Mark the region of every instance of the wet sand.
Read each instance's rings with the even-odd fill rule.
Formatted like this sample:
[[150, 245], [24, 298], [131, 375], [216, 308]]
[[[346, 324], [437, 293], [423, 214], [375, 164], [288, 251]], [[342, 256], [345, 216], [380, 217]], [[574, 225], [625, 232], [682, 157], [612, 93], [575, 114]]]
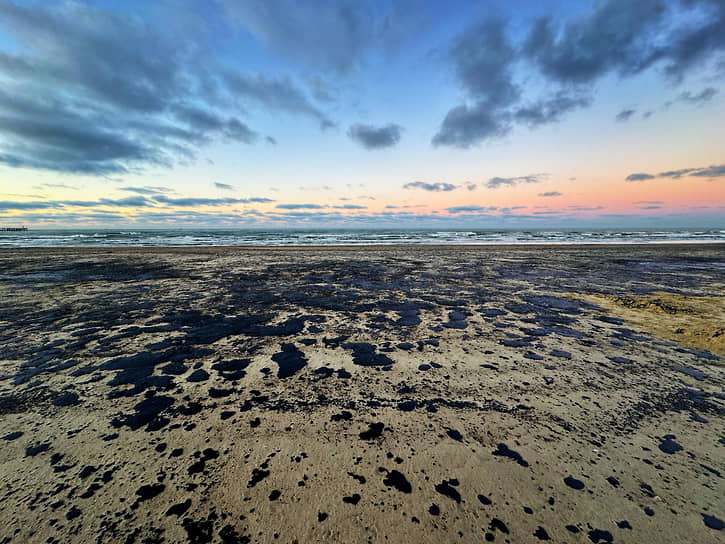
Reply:
[[720, 542], [725, 534], [725, 375], [722, 337], [725, 320], [725, 245], [295, 248], [33, 249], [0, 251], [0, 542], [30, 542], [290, 542]]

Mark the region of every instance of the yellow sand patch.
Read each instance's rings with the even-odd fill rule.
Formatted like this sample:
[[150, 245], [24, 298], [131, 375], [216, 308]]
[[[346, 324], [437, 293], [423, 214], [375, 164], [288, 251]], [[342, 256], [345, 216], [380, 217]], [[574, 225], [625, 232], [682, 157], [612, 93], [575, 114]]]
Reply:
[[571, 295], [571, 297], [585, 300], [598, 305], [609, 312], [612, 316], [620, 318], [639, 329], [658, 337], [674, 341], [683, 346], [698, 349], [705, 349], [720, 355], [725, 355], [725, 297], [707, 296], [686, 296], [664, 292], [656, 292], [651, 295]]

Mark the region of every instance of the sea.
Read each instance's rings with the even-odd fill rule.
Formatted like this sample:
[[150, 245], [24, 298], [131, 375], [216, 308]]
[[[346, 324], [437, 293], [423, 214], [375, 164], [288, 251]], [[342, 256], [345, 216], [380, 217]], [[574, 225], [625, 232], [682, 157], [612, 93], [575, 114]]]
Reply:
[[140, 246], [149, 247], [197, 246], [269, 246], [274, 247], [305, 246], [366, 245], [429, 245], [434, 244], [457, 245], [492, 244], [581, 244], [699, 243], [725, 242], [725, 228], [629, 229], [502, 230], [488, 229], [477, 230], [391, 229], [250, 230], [244, 229], [204, 230], [179, 229], [149, 230], [60, 229], [56, 230], [31, 228], [21, 232], [0, 232], [0, 248], [38, 247], [120, 247]]

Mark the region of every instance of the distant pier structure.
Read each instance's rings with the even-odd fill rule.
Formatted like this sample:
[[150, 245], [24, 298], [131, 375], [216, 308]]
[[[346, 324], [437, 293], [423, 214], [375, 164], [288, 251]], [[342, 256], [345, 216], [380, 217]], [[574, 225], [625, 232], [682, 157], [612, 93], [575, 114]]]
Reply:
[[0, 227], [0, 231], [3, 232], [24, 232], [28, 230], [28, 228], [24, 226], [20, 227]]

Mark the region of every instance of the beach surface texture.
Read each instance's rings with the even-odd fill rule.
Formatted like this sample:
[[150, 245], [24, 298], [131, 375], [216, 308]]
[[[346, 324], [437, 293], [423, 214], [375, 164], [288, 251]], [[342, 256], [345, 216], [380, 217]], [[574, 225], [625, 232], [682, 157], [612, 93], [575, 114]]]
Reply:
[[231, 248], [27, 249], [0, 252], [0, 543], [35, 543], [458, 542], [713, 543], [725, 540], [725, 244], [636, 246], [350, 247], [270, 249]]

